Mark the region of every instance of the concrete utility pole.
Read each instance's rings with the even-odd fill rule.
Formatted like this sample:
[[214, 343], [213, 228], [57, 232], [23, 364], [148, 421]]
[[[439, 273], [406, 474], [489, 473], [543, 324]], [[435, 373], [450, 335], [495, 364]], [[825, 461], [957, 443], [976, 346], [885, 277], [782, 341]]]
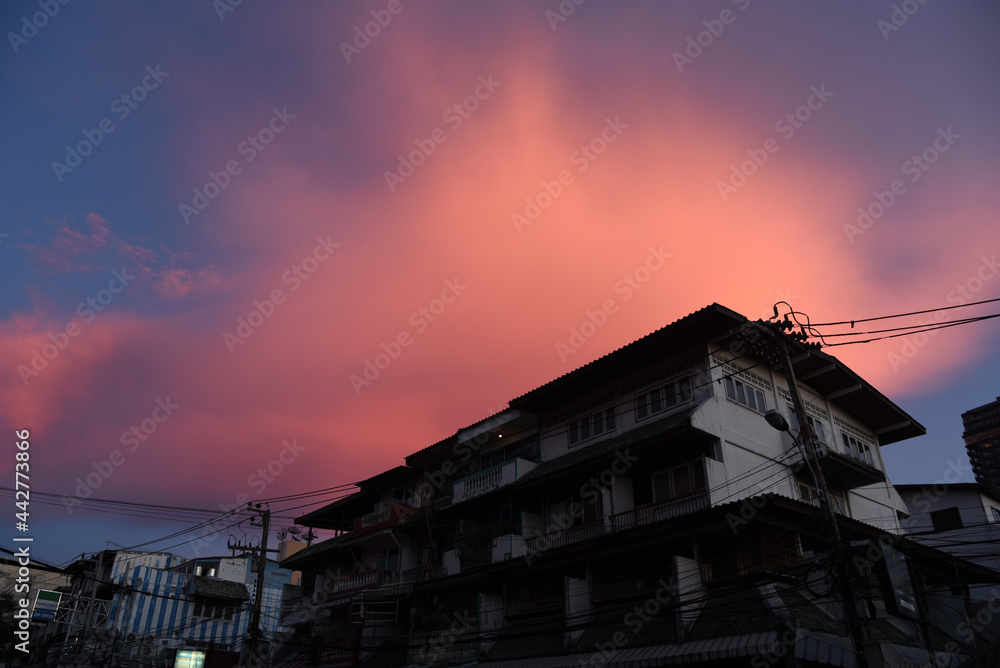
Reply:
[[268, 507], [261, 509], [259, 504], [255, 507], [248, 503], [248, 510], [257, 514], [261, 517], [262, 533], [262, 539], [259, 547], [237, 543], [229, 546], [233, 550], [237, 549], [257, 556], [258, 570], [255, 598], [248, 630], [248, 642], [244, 642], [240, 664], [251, 668], [261, 663], [259, 653], [263, 633], [261, 628], [262, 606], [262, 601], [266, 575], [270, 511]]
[[764, 328], [776, 341], [780, 354], [799, 427], [799, 435], [804, 444], [820, 487], [817, 491], [820, 499], [820, 506], [832, 535], [829, 539], [834, 559], [834, 564], [848, 628], [857, 658], [859, 668], [868, 668], [861, 622], [857, 607], [853, 584], [846, 563], [846, 550], [834, 509], [830, 502], [829, 490], [817, 451], [814, 433], [809, 424], [798, 390], [795, 375], [784, 334], [776, 330], [772, 331]]

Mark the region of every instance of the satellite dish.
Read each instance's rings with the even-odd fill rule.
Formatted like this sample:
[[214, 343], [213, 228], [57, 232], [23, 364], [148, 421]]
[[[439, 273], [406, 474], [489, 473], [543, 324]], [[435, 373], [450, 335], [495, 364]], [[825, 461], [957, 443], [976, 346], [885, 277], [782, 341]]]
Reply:
[[299, 528], [295, 526], [293, 526], [286, 529], [287, 533], [294, 535], [298, 535], [302, 533], [302, 529]]

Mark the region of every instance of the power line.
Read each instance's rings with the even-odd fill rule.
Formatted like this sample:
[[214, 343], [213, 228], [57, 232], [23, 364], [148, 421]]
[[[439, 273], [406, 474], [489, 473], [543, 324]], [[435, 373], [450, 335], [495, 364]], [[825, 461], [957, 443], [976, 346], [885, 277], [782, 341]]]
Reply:
[[918, 315], [967, 307], [996, 302], [1000, 301], [1000, 298], [991, 299], [951, 306], [928, 309], [919, 311], [868, 318], [825, 323], [815, 323], [811, 324], [812, 327], [835, 326], [849, 324], [853, 327], [857, 323], [867, 322]]

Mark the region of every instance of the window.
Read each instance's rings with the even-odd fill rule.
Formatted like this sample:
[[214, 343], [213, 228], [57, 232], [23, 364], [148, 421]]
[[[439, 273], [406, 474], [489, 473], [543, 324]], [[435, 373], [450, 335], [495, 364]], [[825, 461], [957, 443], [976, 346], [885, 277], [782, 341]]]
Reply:
[[584, 494], [582, 494], [578, 491], [572, 494], [566, 501], [566, 508], [568, 511], [571, 507], [578, 512], [571, 514], [571, 521], [573, 525], [589, 524], [597, 522], [603, 519], [603, 495], [594, 493], [593, 488]]
[[391, 549], [379, 551], [376, 556], [376, 568], [381, 570], [396, 571], [399, 569], [399, 548], [391, 548]]
[[690, 376], [684, 377], [654, 388], [635, 396], [635, 410], [636, 420], [641, 420], [691, 400], [693, 396]]
[[705, 490], [705, 478], [701, 458], [691, 462], [653, 474], [652, 481], [654, 500], [659, 502], [689, 495]]
[[204, 618], [219, 619], [227, 621], [232, 621], [235, 611], [235, 606], [226, 606], [218, 603], [202, 602], [196, 602], [194, 609], [194, 616]]
[[842, 438], [845, 452], [850, 455], [870, 465], [874, 466], [871, 450], [871, 446], [868, 442], [842, 432]]
[[[807, 414], [806, 419], [818, 441], [822, 443], [826, 443], [825, 430], [823, 424], [823, 422]], [[799, 428], [797, 416], [796, 412], [793, 407], [789, 406], [789, 412], [791, 419], [791, 425], [794, 430], [798, 432]]]
[[393, 504], [404, 504], [412, 506], [415, 506], [414, 497], [414, 486], [407, 486], [393, 490]]
[[991, 507], [994, 519], [995, 522], [1000, 523], [1000, 510], [996, 507]]
[[958, 506], [935, 511], [931, 511], [930, 515], [934, 531], [937, 532], [959, 529], [964, 527]]
[[610, 434], [615, 431], [615, 416], [613, 408], [608, 408], [582, 418], [569, 422], [569, 444], [573, 445], [606, 434]]
[[762, 414], [767, 410], [765, 399], [763, 392], [755, 387], [741, 380], [726, 376], [725, 381], [726, 393], [727, 398], [738, 403], [743, 406]]

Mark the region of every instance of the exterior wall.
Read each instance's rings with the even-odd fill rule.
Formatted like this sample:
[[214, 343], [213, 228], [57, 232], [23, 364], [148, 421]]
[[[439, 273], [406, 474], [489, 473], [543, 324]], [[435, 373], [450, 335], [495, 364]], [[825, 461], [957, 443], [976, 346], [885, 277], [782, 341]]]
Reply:
[[[925, 544], [962, 557], [996, 570], [1000, 570], [1000, 552], [997, 547], [1000, 543], [1000, 526], [993, 516], [991, 507], [1000, 507], [1000, 500], [994, 499], [974, 489], [954, 489], [942, 485], [926, 487], [918, 490], [906, 489], [901, 493], [913, 516], [904, 522], [905, 530], [913, 535], [914, 539]], [[964, 528], [935, 533], [930, 513], [954, 507], [958, 507]]]
[[143, 567], [164, 569], [174, 567], [184, 563], [185, 559], [174, 554], [162, 552], [138, 552], [118, 551], [111, 569], [111, 580], [116, 582], [124, 575], [129, 578], [135, 567]]
[[230, 557], [220, 559], [218, 570], [216, 576], [220, 579], [235, 582], [242, 582], [246, 583], [250, 577], [248, 557]]
[[[800, 495], [791, 478], [783, 479], [776, 467], [792, 465], [802, 460], [799, 455], [785, 456], [798, 450], [790, 434], [776, 431], [764, 419], [763, 415], [728, 399], [724, 390], [720, 389], [694, 415], [695, 426], [707, 432], [716, 434], [722, 439], [725, 487], [712, 489], [712, 504], [729, 502], [764, 492], [774, 493], [800, 500]], [[898, 512], [906, 512], [906, 505], [886, 478], [886, 482], [859, 487], [846, 492], [850, 516], [887, 531], [901, 533]], [[806, 384], [798, 382], [799, 393], [808, 415], [821, 423], [827, 447], [844, 455], [842, 436], [845, 424], [866, 434], [871, 442], [872, 464], [885, 474], [885, 467], [876, 436], [871, 431], [820, 395]], [[776, 409], [792, 424], [791, 397], [786, 381], [769, 368], [758, 366], [751, 370], [757, 377], [754, 385], [764, 392], [767, 410]], [[716, 366], [729, 355], [722, 353], [710, 357], [715, 368], [711, 370], [712, 377], [720, 386], [724, 377], [745, 366], [734, 360], [730, 365]], [[781, 457], [784, 464], [776, 462]], [[807, 472], [803, 479], [809, 481]]]

